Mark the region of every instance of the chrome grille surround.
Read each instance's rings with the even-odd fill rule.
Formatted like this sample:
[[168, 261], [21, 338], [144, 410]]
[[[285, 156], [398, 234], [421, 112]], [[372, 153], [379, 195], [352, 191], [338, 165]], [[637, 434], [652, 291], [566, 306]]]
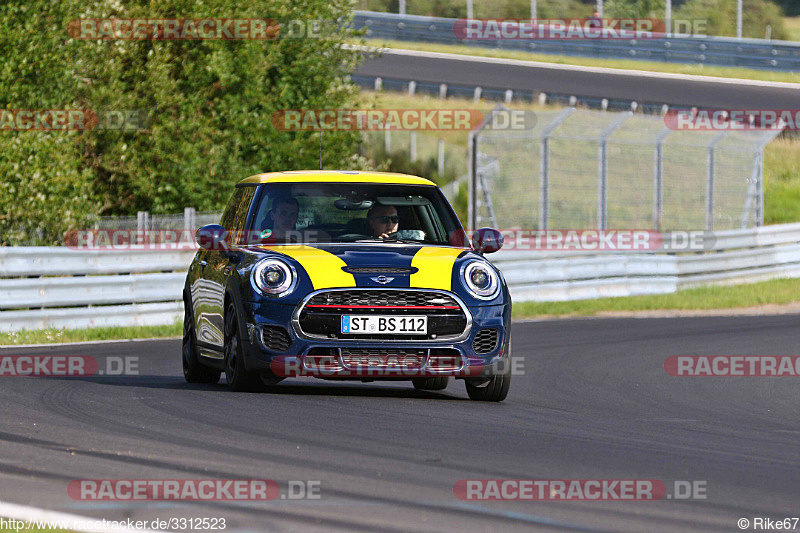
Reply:
[[309, 293], [296, 308], [292, 317], [292, 325], [296, 335], [300, 338], [308, 340], [335, 340], [339, 342], [376, 342], [376, 338], [362, 338], [334, 339], [325, 335], [305, 333], [300, 324], [300, 315], [312, 299], [324, 293], [368, 292], [366, 303], [375, 305], [378, 298], [383, 297], [407, 295], [402, 301], [407, 303], [424, 301], [425, 293], [432, 295], [436, 299], [445, 301], [434, 305], [444, 305], [453, 304], [458, 305], [466, 320], [466, 325], [463, 331], [457, 335], [443, 335], [433, 339], [383, 339], [379, 341], [396, 344], [451, 342], [462, 341], [468, 337], [472, 328], [473, 320], [472, 315], [464, 302], [454, 293], [438, 289], [405, 288], [391, 289], [372, 287], [352, 287], [348, 288], [320, 289]]

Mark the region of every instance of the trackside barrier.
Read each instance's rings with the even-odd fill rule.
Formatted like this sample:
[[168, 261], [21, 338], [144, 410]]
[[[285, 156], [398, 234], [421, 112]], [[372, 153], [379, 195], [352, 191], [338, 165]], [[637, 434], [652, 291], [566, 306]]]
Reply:
[[[30, 329], [173, 324], [182, 317], [181, 293], [188, 265], [194, 255], [194, 251], [81, 251], [58, 247], [0, 247], [0, 331], [9, 332]], [[557, 301], [616, 296], [671, 293], [680, 289], [703, 285], [744, 283], [784, 277], [800, 277], [800, 223], [715, 232], [715, 245], [707, 251], [675, 254], [627, 252], [617, 253], [505, 250], [487, 256], [503, 273], [515, 301]]]
[[458, 19], [453, 19], [356, 10], [352, 24], [357, 29], [367, 28], [367, 37], [372, 38], [446, 44], [458, 44], [551, 54], [623, 59], [634, 59], [680, 63], [692, 63], [788, 71], [800, 71], [800, 43], [757, 39], [739, 39], [724, 37], [675, 35], [654, 39], [539, 40], [532, 39], [496, 40], [489, 39], [477, 40], [460, 39], [453, 28]]

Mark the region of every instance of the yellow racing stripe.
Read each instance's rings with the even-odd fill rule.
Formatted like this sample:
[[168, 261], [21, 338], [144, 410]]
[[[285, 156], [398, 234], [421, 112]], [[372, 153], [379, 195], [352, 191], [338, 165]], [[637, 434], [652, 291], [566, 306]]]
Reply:
[[302, 245], [277, 245], [275, 246], [262, 246], [262, 248], [280, 253], [293, 258], [305, 269], [311, 280], [314, 290], [329, 288], [355, 287], [356, 283], [353, 275], [341, 269], [347, 264], [334, 254], [314, 247]]
[[411, 265], [419, 270], [410, 276], [410, 287], [419, 288], [431, 288], [452, 291], [451, 284], [453, 267], [456, 259], [465, 249], [422, 247], [413, 257]]

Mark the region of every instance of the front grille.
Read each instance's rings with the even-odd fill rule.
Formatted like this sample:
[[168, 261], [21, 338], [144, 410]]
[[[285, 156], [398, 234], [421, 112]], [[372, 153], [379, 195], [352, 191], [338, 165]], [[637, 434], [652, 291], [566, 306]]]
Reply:
[[425, 368], [434, 372], [452, 371], [459, 370], [465, 366], [466, 360], [456, 348], [435, 348], [431, 349], [419, 348], [312, 348], [304, 358], [305, 367], [314, 370], [336, 371], [365, 369], [410, 370]]
[[291, 341], [288, 333], [284, 328], [277, 326], [261, 326], [261, 336], [264, 346], [268, 349], [273, 351], [284, 352], [290, 347]]
[[[446, 340], [460, 337], [465, 334], [468, 326], [468, 319], [465, 312], [454, 297], [444, 292], [396, 289], [385, 290], [381, 289], [346, 289], [320, 292], [310, 298], [296, 316], [296, 324], [302, 334], [316, 338], [326, 338], [368, 340]], [[341, 334], [342, 316], [346, 314], [372, 315], [415, 316], [424, 315], [428, 317], [428, 333], [419, 335], [405, 334]]]
[[415, 273], [418, 269], [414, 267], [342, 267], [342, 269], [350, 273], [369, 274], [410, 274]]
[[412, 369], [415, 368], [421, 368], [425, 362], [428, 350], [426, 349], [362, 349], [342, 348], [342, 360], [346, 367], [356, 367], [360, 366], [367, 367], [398, 368]]
[[307, 306], [323, 305], [328, 306], [341, 306], [346, 307], [359, 306], [435, 307], [448, 307], [458, 309], [460, 308], [455, 299], [443, 293], [428, 291], [382, 290], [355, 290], [324, 292], [316, 295], [307, 302]]
[[498, 330], [494, 328], [482, 329], [476, 335], [473, 344], [473, 348], [477, 354], [485, 354], [494, 351], [497, 346], [498, 336]]

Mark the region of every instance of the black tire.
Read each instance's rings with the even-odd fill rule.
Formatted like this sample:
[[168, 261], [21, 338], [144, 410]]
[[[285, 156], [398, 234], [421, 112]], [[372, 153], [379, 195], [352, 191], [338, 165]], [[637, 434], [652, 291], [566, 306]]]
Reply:
[[449, 380], [449, 376], [435, 376], [437, 377], [412, 378], [412, 382], [415, 389], [433, 391], [443, 390], [448, 386]]
[[470, 399], [476, 401], [499, 402], [504, 400], [507, 396], [510, 385], [510, 373], [493, 376], [490, 380], [488, 384], [482, 387], [473, 386], [469, 381], [465, 381], [467, 392]]
[[249, 391], [254, 392], [263, 390], [264, 386], [259, 375], [248, 372], [245, 367], [237, 313], [234, 304], [230, 302], [225, 313], [224, 332], [224, 349], [226, 381], [230, 390], [237, 392]]
[[215, 384], [219, 382], [221, 374], [219, 370], [214, 369], [204, 365], [199, 361], [196, 346], [196, 338], [191, 303], [184, 300], [185, 306], [182, 351], [182, 363], [185, 380], [189, 383], [196, 383]]
[[472, 384], [469, 380], [465, 380], [466, 389], [470, 399], [476, 401], [499, 402], [503, 401], [507, 396], [509, 390], [511, 377], [511, 341], [509, 338], [506, 352], [507, 357], [502, 363], [503, 373], [491, 377], [485, 386], [478, 387]]

